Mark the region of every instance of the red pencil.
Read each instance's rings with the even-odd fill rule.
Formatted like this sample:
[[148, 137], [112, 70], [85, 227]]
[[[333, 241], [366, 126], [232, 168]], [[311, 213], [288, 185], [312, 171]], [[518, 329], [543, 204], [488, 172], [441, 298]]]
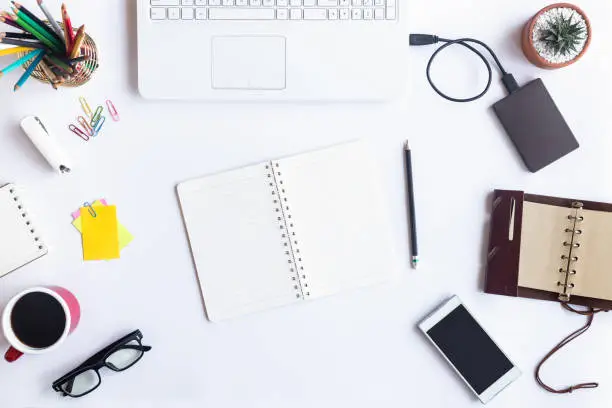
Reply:
[[66, 5], [62, 4], [61, 8], [63, 21], [64, 25], [64, 31], [65, 35], [66, 43], [67, 54], [70, 55], [71, 50], [72, 50], [75, 38], [75, 35], [71, 21], [67, 11]]
[[6, 14], [5, 15], [4, 12], [0, 18], [0, 22], [2, 22], [8, 25], [19, 29], [23, 31], [22, 27], [21, 27]]

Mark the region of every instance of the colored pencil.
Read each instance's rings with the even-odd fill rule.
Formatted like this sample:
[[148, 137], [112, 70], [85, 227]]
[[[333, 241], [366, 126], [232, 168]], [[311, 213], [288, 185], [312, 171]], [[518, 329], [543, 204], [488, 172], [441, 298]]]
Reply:
[[57, 90], [58, 88], [58, 78], [55, 74], [46, 63], [45, 61], [40, 61], [40, 66], [43, 71], [48, 79], [52, 87]]
[[18, 23], [24, 30], [29, 32], [35, 36], [39, 40], [53, 50], [59, 52], [57, 45], [56, 45], [22, 19], [18, 16], [9, 15], [10, 19], [11, 18]]
[[15, 28], [22, 29], [22, 27], [20, 26], [15, 22], [7, 18], [6, 17], [5, 13], [2, 13], [2, 15], [0, 18], [0, 22], [4, 23]]
[[56, 56], [57, 55], [49, 54], [46, 57], [52, 64], [53, 65], [57, 67], [62, 71], [67, 72], [65, 73], [72, 74], [74, 71], [74, 69]]
[[48, 33], [54, 38], [58, 41], [63, 44], [62, 38], [57, 35], [49, 25], [48, 25], [31, 12], [25, 7], [18, 3], [12, 0], [12, 3], [18, 10], [22, 12], [27, 16], [35, 23]]
[[12, 48], [2, 49], [0, 51], [0, 56], [11, 55], [16, 53], [25, 52], [29, 52], [33, 50], [29, 47], [16, 47]]
[[[14, 8], [15, 15], [16, 15], [34, 29], [41, 35], [57, 46], [61, 50], [64, 46], [62, 42], [54, 37], [54, 33], [52, 31], [48, 30], [48, 26], [42, 24], [46, 27], [41, 26], [22, 11]], [[44, 28], [47, 27], [47, 29]]]
[[5, 36], [6, 38], [23, 39], [27, 39], [36, 40], [36, 39], [32, 34], [26, 33], [19, 33], [9, 32], [5, 32]]
[[46, 6], [43, 2], [43, 0], [37, 0], [39, 6], [45, 15], [51, 25], [53, 30], [57, 35], [58, 37], [62, 39], [62, 42], [65, 42], [64, 36], [64, 32], [63, 31], [55, 19]]
[[17, 24], [14, 20], [10, 18], [10, 15], [6, 12], [1, 12], [0, 15], [0, 22], [2, 22], [6, 24], [21, 30], [23, 30], [23, 28]]
[[36, 68], [42, 60], [45, 54], [45, 52], [44, 51], [39, 53], [35, 60], [30, 64], [24, 73], [20, 78], [17, 83], [14, 87], [14, 91], [16, 91], [20, 89], [30, 77]]
[[73, 46], [69, 56], [70, 59], [73, 59], [79, 57], [81, 53], [81, 47], [83, 44], [85, 37], [85, 25], [82, 25], [77, 31]]
[[62, 54], [52, 54], [57, 60], [61, 61], [64, 65], [65, 66], [69, 66], [70, 64], [70, 60]]
[[34, 58], [40, 54], [44, 53], [44, 51], [42, 50], [34, 50], [23, 57], [15, 61], [0, 71], [0, 76], [1, 76], [10, 72], [14, 70], [33, 58]]
[[84, 55], [73, 59], [71, 59], [67, 62], [71, 65], [72, 65], [85, 61], [89, 60], [90, 58], [88, 55]]
[[65, 79], [65, 77], [67, 77], [71, 74], [69, 74], [59, 68], [55, 65], [51, 65], [51, 61], [46, 56], [45, 59], [49, 65], [50, 68], [57, 77], [61, 79]]
[[69, 54], [73, 47], [75, 36], [71, 20], [68, 14], [67, 9], [65, 4], [62, 4], [61, 8], [62, 12], [62, 17], [64, 25], [64, 31], [66, 42], [66, 49]]
[[0, 43], [17, 46], [33, 48], [42, 49], [46, 50], [47, 48], [45, 45], [38, 42], [35, 42], [23, 40], [7, 38], [5, 37], [5, 33], [0, 33]]

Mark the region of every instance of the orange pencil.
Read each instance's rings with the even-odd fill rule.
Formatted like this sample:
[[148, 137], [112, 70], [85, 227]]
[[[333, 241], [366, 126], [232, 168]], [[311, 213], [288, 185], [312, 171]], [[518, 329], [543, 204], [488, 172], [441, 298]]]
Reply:
[[64, 32], [66, 43], [67, 55], [71, 54], [75, 38], [75, 34], [73, 30], [72, 23], [67, 11], [66, 5], [62, 3], [61, 9], [62, 13], [62, 17], [64, 25]]
[[77, 31], [72, 50], [69, 56], [69, 59], [74, 59], [80, 56], [81, 51], [81, 47], [83, 44], [85, 37], [85, 25], [82, 25]]

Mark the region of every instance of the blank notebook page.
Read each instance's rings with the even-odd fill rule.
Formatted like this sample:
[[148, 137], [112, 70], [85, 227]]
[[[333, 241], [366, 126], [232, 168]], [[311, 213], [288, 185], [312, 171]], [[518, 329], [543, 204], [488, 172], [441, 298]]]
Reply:
[[576, 239], [581, 245], [576, 252], [580, 260], [573, 265], [577, 272], [574, 278], [575, 287], [571, 290], [573, 294], [581, 296], [592, 297], [600, 299], [612, 300], [612, 213], [589, 210], [582, 210], [584, 219], [579, 228], [584, 232]]
[[303, 274], [310, 297], [322, 297], [348, 289], [366, 286], [390, 280], [397, 272], [391, 239], [389, 215], [384, 192], [380, 185], [380, 174], [364, 142], [353, 142], [322, 150], [279, 160], [280, 178], [286, 186], [286, 197], [295, 228], [294, 245], [299, 252], [297, 262], [303, 261]]
[[390, 280], [395, 271], [387, 211], [379, 184], [378, 174], [363, 144], [355, 142], [275, 161], [271, 161], [181, 184], [178, 192], [209, 319], [214, 321], [336, 293], [343, 290]]
[[39, 258], [47, 253], [47, 249], [38, 235], [26, 207], [23, 202], [15, 185], [10, 184], [0, 188], [0, 276], [3, 276]]
[[274, 207], [266, 165], [260, 164], [180, 184], [178, 190], [181, 205], [208, 317], [212, 322], [297, 301], [281, 239], [281, 232]]

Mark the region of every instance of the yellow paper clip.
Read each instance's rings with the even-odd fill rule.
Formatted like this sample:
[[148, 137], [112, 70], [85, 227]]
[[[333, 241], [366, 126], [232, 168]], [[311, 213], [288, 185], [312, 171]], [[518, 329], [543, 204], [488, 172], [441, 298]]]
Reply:
[[104, 109], [102, 106], [98, 106], [92, 117], [91, 124], [92, 128], [95, 128], [102, 115]]
[[91, 118], [93, 114], [92, 110], [86, 99], [82, 96], [78, 98], [79, 99], [81, 106], [86, 115]]
[[90, 136], [94, 136], [94, 131], [90, 124], [89, 123], [83, 116], [79, 116], [77, 119], [80, 125], [82, 126], [86, 133]]

